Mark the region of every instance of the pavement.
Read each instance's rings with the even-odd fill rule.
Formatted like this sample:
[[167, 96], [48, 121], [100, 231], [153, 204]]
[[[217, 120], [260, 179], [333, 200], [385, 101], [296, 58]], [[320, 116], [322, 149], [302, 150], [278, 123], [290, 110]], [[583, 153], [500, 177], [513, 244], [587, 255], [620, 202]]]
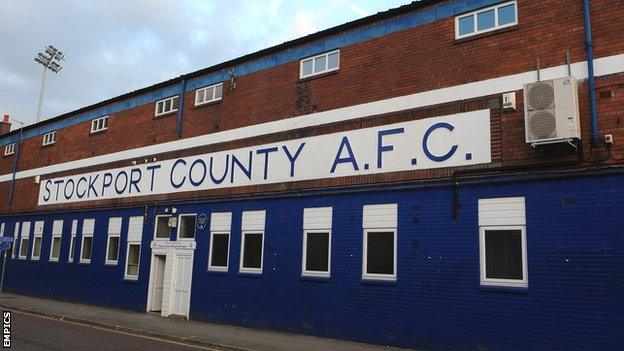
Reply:
[[[0, 306], [5, 310], [26, 312], [15, 314], [24, 316], [27, 314], [72, 323], [77, 325], [99, 329], [103, 332], [109, 331], [186, 345], [193, 345], [204, 348], [228, 351], [291, 351], [295, 350], [308, 351], [330, 350], [335, 351], [398, 351], [404, 349], [296, 334], [211, 323], [165, 318], [153, 313], [142, 313], [36, 298], [23, 295], [3, 293], [0, 296]], [[16, 339], [17, 328], [11, 333]], [[89, 339], [97, 343], [97, 337]]]

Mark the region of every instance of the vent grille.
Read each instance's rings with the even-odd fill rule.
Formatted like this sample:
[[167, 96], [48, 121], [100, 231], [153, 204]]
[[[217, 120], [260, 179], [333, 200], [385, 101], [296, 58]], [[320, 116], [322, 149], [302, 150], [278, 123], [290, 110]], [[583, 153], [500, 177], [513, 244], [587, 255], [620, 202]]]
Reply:
[[539, 111], [532, 114], [529, 118], [529, 125], [531, 136], [536, 139], [547, 139], [556, 137], [556, 119], [554, 111]]
[[554, 90], [551, 82], [544, 82], [542, 83], [538, 83], [531, 86], [528, 92], [528, 103], [530, 111], [552, 109], [554, 104]]

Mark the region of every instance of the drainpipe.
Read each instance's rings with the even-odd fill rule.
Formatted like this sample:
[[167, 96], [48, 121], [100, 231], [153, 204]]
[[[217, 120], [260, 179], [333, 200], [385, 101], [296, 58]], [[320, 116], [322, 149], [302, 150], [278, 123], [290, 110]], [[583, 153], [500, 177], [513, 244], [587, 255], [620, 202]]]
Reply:
[[593, 55], [593, 47], [591, 31], [591, 21], [589, 0], [583, 0], [584, 12], [585, 35], [586, 55], [588, 70], [589, 94], [590, 112], [592, 129], [591, 134], [592, 145], [598, 145], [599, 141], [597, 113], [595, 87], [595, 81]]
[[15, 121], [19, 123], [20, 123], [20, 128], [18, 136], [18, 140], [16, 145], [17, 149], [15, 152], [14, 162], [13, 167], [12, 180], [10, 184], [8, 198], [9, 205], [13, 204], [12, 203], [14, 188], [16, 177], [17, 168], [20, 154], [21, 152], [21, 144], [22, 134], [24, 123], [13, 119]]
[[186, 77], [182, 75], [181, 89], [180, 94], [178, 111], [177, 120], [177, 130], [176, 128], [178, 138], [182, 137], [182, 122], [184, 106], [184, 95], [186, 88]]

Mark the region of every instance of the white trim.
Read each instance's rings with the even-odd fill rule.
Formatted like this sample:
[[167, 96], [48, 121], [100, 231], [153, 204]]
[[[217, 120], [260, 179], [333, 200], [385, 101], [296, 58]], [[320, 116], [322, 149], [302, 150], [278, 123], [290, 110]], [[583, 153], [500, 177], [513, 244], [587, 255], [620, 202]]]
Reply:
[[[199, 88], [195, 91], [195, 106], [199, 106], [207, 104], [214, 102], [219, 101], [222, 99], [223, 89], [223, 83], [220, 83], [216, 84]], [[206, 97], [205, 93], [212, 88], [212, 96], [210, 99], [206, 99]], [[203, 91], [204, 93], [204, 100], [200, 102], [198, 99], [199, 93]], [[218, 97], [217, 95], [217, 87], [221, 87], [221, 93]]]
[[[305, 277], [331, 277], [331, 249], [332, 233], [331, 229], [310, 229], [303, 231], [303, 244], [302, 267], [302, 271], [301, 275]], [[327, 271], [316, 271], [306, 270], [307, 258], [307, 238], [310, 233], [328, 233], [328, 244], [327, 251], [328, 249], [327, 267]]]
[[[197, 213], [184, 213], [178, 215], [177, 231], [176, 235], [176, 239], [179, 240], [190, 240], [194, 241], [197, 233], [196, 227], [197, 225]], [[181, 225], [182, 221], [181, 220], [182, 217], [191, 217], [191, 216], [195, 218], [195, 220], [193, 226], [193, 236], [191, 237], [182, 238], [180, 237]]]
[[12, 245], [13, 245], [12, 249], [12, 253], [11, 257], [12, 259], [16, 259], [18, 254], [17, 246], [18, 242], [19, 230], [20, 222], [15, 222], [13, 237], [13, 241]]
[[[526, 236], [526, 226], [481, 226], [479, 229], [479, 240], [480, 262], [480, 284], [486, 286], [520, 287], [524, 288], [528, 287], [528, 272], [527, 259]], [[522, 266], [523, 278], [519, 280], [517, 279], [504, 279], [486, 278], [486, 271], [485, 240], [485, 230], [521, 230], [521, 236], [522, 260]]]
[[[518, 5], [516, 0], [497, 4], [492, 6], [467, 13], [464, 13], [455, 17], [455, 39], [460, 39], [505, 28], [517, 25], [519, 23], [518, 16]], [[498, 25], [498, 9], [514, 4], [515, 17], [515, 21], [504, 25]], [[490, 10], [494, 10], [494, 27], [478, 31], [478, 23], [477, 18], [479, 14], [490, 11]], [[469, 33], [462, 35], [459, 34], [459, 20], [468, 17], [473, 17], [473, 31]]]
[[43, 146], [45, 146], [55, 144], [56, 138], [56, 131], [52, 131], [43, 135], [42, 147]]
[[[304, 208], [303, 215], [303, 243], [302, 266], [302, 276], [317, 277], [331, 277], [331, 271], [332, 223], [333, 211], [333, 207], [319, 207], [315, 208]], [[327, 264], [327, 271], [314, 271], [306, 270], [307, 262], [307, 241], [309, 233], [328, 233], [328, 245], [327, 249], [328, 253]]]
[[[30, 242], [30, 231], [31, 223], [30, 221], [26, 221], [21, 223], [21, 227], [20, 242], [18, 257], [20, 259], [25, 259], [27, 258], [28, 250], [28, 246]], [[27, 241], [24, 255], [22, 255], [22, 252], [23, 242], [25, 240]]]
[[[117, 265], [119, 260], [119, 251], [121, 242], [120, 237], [121, 235], [122, 217], [109, 217], [109, 223], [107, 237], [107, 241], [105, 253], [105, 265]], [[109, 252], [111, 238], [116, 237], [118, 241], [117, 246], [117, 260], [110, 260], [108, 256]]]
[[[244, 273], [262, 274], [263, 270], [264, 248], [264, 240], [265, 234], [264, 230], [260, 231], [261, 230], [250, 230], [246, 231], [241, 231], [241, 248], [240, 253], [241, 251], [239, 266], [239, 272]], [[244, 251], [246, 236], [246, 234], [261, 234], [262, 237], [260, 251], [261, 249], [261, 255], [260, 268], [243, 267], [244, 254], [245, 250]]]
[[[309, 127], [318, 127], [323, 125], [396, 112], [411, 109], [470, 99], [523, 89], [524, 84], [536, 81], [535, 71], [527, 71], [521, 73], [411, 94], [342, 108], [252, 125], [230, 130], [126, 150], [17, 172], [16, 180], [45, 174], [61, 172], [142, 157], [148, 155], [177, 151], [244, 139]], [[594, 59], [596, 77], [624, 72], [624, 54]], [[541, 76], [543, 80], [559, 78], [568, 76], [566, 64], [541, 70]], [[578, 79], [587, 79], [587, 64], [585, 60], [571, 64], [572, 75]], [[13, 178], [12, 172], [0, 175], [0, 182], [9, 181]]]
[[[367, 280], [372, 280], [397, 281], [397, 228], [374, 228], [372, 229], [363, 229], [363, 242], [362, 279]], [[367, 273], [367, 261], [368, 233], [386, 233], [391, 231], [393, 234], [393, 244], [394, 248], [393, 263], [393, 274]]]
[[[178, 101], [178, 105], [180, 103], [179, 96], [180, 95], [177, 95], [156, 101], [155, 106], [155, 115], [156, 117], [171, 113], [178, 111], [178, 108], [173, 108], [174, 102], [174, 101], [177, 97]], [[158, 107], [161, 102], [163, 106], [163, 107], [161, 112], [158, 112]], [[167, 102], [170, 102], [170, 109], [166, 110], [165, 106]]]
[[[208, 262], [208, 271], [228, 272], [229, 267], [230, 254], [231, 238], [231, 232], [227, 231], [210, 231], [210, 244]], [[213, 245], [213, 239], [215, 235], [228, 235], [228, 242], [226, 264], [225, 266], [212, 266]]]
[[170, 215], [157, 215], [156, 217], [155, 215], [154, 225], [153, 240], [160, 240], [169, 241], [171, 238], [171, 226], [170, 228], [167, 222], [167, 227], [169, 232], [169, 236], [165, 238], [161, 238], [157, 237], [158, 225], [158, 219], [161, 218], [171, 218], [174, 216]]
[[[324, 74], [330, 72], [339, 70], [340, 66], [340, 50], [338, 49], [313, 56], [305, 58], [300, 60], [300, 74], [299, 78], [301, 79], [319, 75]], [[329, 55], [338, 53], [338, 66], [333, 68], [328, 68], [329, 62]], [[325, 68], [315, 73], [315, 61], [321, 57], [325, 57]], [[303, 70], [304, 63], [309, 61], [313, 62], [312, 63], [312, 72], [309, 74], [305, 74]]]
[[14, 154], [15, 152], [15, 143], [10, 143], [5, 146], [4, 155], [5, 156], [9, 156]]
[[[127, 280], [138, 280], [138, 278], [140, 271], [141, 251], [142, 247], [141, 242], [128, 242], [127, 245], [124, 274], [124, 279]], [[139, 246], [139, 250], [137, 268], [137, 274], [135, 275], [129, 275], [128, 272], [129, 264], [128, 266], [129, 260], [129, 250], [131, 245], [135, 245]]]
[[73, 219], [72, 221], [72, 225], [70, 235], [70, 245], [67, 259], [67, 263], [73, 263], [75, 260], [75, 244], [77, 233], [78, 220], [77, 219]]
[[[33, 234], [33, 241], [31, 249], [31, 260], [39, 260], [41, 256], [43, 241], [43, 233], [45, 222], [43, 221], [36, 221], [34, 225]], [[35, 250], [37, 241], [39, 241], [39, 251], [36, 256], [35, 254]]]
[[[60, 254], [62, 246], [62, 232], [64, 221], [62, 220], [54, 220], [53, 222], [51, 239], [50, 244], [49, 258], [49, 262], [58, 262], [60, 258]], [[59, 240], [59, 252], [58, 257], [53, 257], [54, 246], [54, 242], [57, 237]]]
[[107, 115], [108, 116], [104, 116], [96, 118], [92, 120], [91, 121], [91, 130], [90, 132], [91, 134], [106, 130], [108, 129], [108, 120], [109, 116]]
[[[89, 264], [93, 255], [93, 241], [94, 231], [95, 219], [90, 218], [88, 219], [84, 219], [83, 222], [80, 251], [80, 256], [79, 263]], [[87, 259], [83, 257], [84, 249], [84, 243], [86, 237], [90, 237], [90, 247], [89, 258]]]

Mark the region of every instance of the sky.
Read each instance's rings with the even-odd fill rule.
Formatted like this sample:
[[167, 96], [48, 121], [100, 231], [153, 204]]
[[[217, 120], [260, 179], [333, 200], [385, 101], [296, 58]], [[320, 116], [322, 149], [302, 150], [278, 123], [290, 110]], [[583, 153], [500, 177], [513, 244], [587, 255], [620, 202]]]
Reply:
[[[48, 45], [53, 45], [65, 53], [62, 72], [55, 74], [49, 71], [43, 103], [42, 119], [46, 119], [203, 68], [347, 22], [406, 4], [408, 0], [178, 0], [0, 0], [0, 42], [2, 46], [0, 57], [0, 115], [8, 114], [27, 125], [35, 122], [43, 69], [33, 58]], [[13, 130], [19, 124], [13, 123]]]

